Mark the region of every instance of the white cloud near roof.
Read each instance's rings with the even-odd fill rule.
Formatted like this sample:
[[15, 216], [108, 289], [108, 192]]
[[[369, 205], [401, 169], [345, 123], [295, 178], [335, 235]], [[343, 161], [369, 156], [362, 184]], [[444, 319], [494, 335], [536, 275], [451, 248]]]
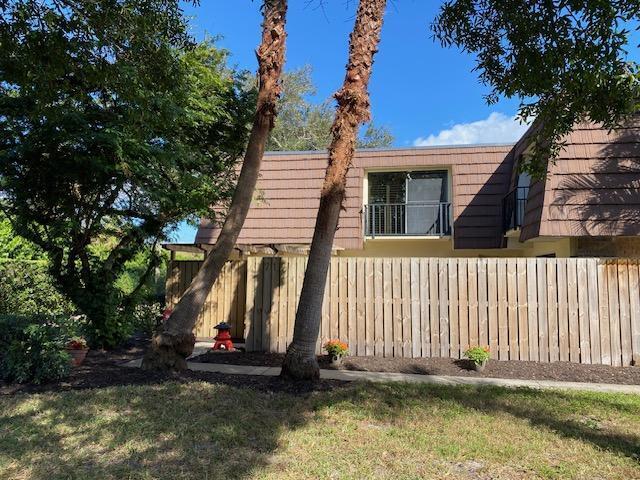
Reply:
[[451, 128], [443, 130], [436, 134], [431, 134], [426, 137], [419, 137], [413, 142], [414, 146], [460, 145], [467, 144], [500, 143], [504, 143], [515, 142], [524, 134], [528, 127], [526, 124], [521, 124], [515, 116], [511, 117], [498, 112], [492, 112], [486, 119], [468, 123], [455, 124]]

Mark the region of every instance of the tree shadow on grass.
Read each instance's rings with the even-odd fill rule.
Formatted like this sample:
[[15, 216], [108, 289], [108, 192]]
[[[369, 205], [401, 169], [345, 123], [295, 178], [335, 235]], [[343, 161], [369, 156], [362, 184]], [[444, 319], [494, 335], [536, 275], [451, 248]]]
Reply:
[[298, 386], [294, 388], [277, 378], [253, 377], [234, 377], [247, 382], [230, 385], [223, 382], [173, 381], [152, 385], [83, 390], [61, 394], [17, 395], [2, 399], [4, 413], [0, 414], [0, 462], [9, 478], [24, 476], [30, 478], [135, 478], [148, 476], [155, 478], [246, 478], [276, 462], [284, 433], [302, 428], [326, 408], [346, 410], [389, 424], [400, 422], [417, 411], [436, 412], [447, 406], [462, 407], [467, 414], [506, 415], [526, 421], [534, 428], [547, 430], [566, 438], [576, 439], [613, 453], [638, 460], [640, 437], [611, 429], [598, 429], [580, 419], [591, 411], [637, 416], [637, 404], [621, 396], [587, 395], [558, 392], [406, 384], [351, 384], [323, 383], [313, 388]]

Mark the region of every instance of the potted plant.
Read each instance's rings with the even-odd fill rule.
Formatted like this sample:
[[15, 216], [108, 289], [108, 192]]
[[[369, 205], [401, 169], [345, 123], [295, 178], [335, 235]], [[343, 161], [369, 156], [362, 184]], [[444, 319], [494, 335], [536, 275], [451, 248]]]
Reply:
[[76, 367], [80, 366], [83, 362], [86, 356], [89, 349], [87, 343], [85, 339], [81, 337], [73, 337], [66, 343], [66, 351], [70, 354], [72, 366]]
[[339, 340], [335, 339], [336, 340], [330, 340], [323, 346], [326, 351], [331, 358], [331, 364], [335, 366], [339, 366], [342, 362], [343, 358], [347, 355], [348, 349], [348, 344]]
[[465, 357], [472, 361], [474, 366], [474, 369], [479, 372], [483, 371], [490, 356], [490, 351], [488, 347], [483, 347], [478, 346], [467, 349], [465, 353]]

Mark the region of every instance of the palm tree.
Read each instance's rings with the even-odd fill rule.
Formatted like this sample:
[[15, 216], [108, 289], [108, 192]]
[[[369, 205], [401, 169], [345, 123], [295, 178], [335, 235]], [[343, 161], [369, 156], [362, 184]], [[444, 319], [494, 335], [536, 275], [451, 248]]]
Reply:
[[285, 379], [319, 379], [319, 368], [315, 355], [315, 348], [318, 336], [325, 285], [332, 247], [342, 205], [345, 197], [346, 177], [353, 159], [359, 126], [370, 119], [370, 107], [368, 86], [373, 64], [373, 59], [378, 47], [387, 0], [359, 0], [354, 28], [350, 36], [349, 57], [344, 82], [341, 89], [335, 94], [337, 109], [331, 132], [332, 140], [329, 150], [329, 160], [321, 193], [320, 204], [316, 220], [315, 228], [294, 327], [293, 341], [288, 347], [281, 374]]
[[153, 337], [151, 346], [143, 360], [143, 369], [182, 370], [187, 368], [186, 359], [193, 351], [195, 340], [193, 329], [199, 313], [203, 307], [208, 294], [233, 250], [249, 209], [259, 174], [261, 162], [269, 135], [274, 126], [276, 115], [276, 103], [280, 93], [280, 83], [285, 53], [287, 0], [264, 0], [262, 7], [263, 18], [261, 43], [257, 51], [259, 87], [256, 112], [241, 170], [231, 204], [214, 249], [206, 258], [200, 270], [170, 316]]

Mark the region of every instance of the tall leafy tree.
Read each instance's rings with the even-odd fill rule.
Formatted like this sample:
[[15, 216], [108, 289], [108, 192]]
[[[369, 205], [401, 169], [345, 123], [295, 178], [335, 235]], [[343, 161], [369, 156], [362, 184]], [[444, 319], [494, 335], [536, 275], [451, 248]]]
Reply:
[[187, 26], [177, 0], [44, 0], [0, 0], [0, 207], [11, 220], [16, 233], [40, 247], [48, 255], [51, 274], [59, 287], [89, 319], [96, 344], [115, 345], [125, 313], [134, 303], [115, 284], [126, 263], [149, 245], [157, 242], [181, 220], [213, 214], [210, 204], [227, 200], [233, 189], [234, 165], [246, 142], [253, 98], [241, 88], [239, 76], [225, 66], [225, 54], [208, 43], [195, 46], [186, 32]]
[[486, 98], [489, 103], [497, 102], [501, 97], [522, 99], [518, 113], [524, 119], [536, 118], [533, 149], [521, 167], [537, 178], [546, 174], [547, 162], [555, 157], [563, 145], [562, 138], [571, 131], [575, 123], [586, 119], [601, 123], [610, 128], [616, 126], [626, 115], [640, 109], [640, 66], [628, 58], [627, 48], [638, 48], [629, 44], [631, 30], [640, 20], [640, 4], [637, 0], [577, 1], [555, 0], [529, 0], [521, 2], [494, 0], [455, 0], [445, 2], [431, 27], [435, 37], [445, 46], [455, 46], [476, 56], [480, 80], [492, 89]]
[[[147, 369], [166, 370], [180, 370], [188, 368], [185, 359], [192, 353], [195, 343], [193, 331], [198, 315], [202, 309], [209, 293], [233, 250], [249, 210], [258, 178], [262, 159], [270, 132], [274, 128], [277, 112], [276, 106], [280, 91], [280, 81], [285, 59], [287, 0], [264, 0], [262, 7], [263, 18], [261, 43], [257, 51], [258, 65], [258, 89], [252, 126], [244, 157], [242, 166], [232, 199], [214, 249], [207, 257], [198, 273], [160, 330], [154, 335], [151, 348], [146, 352], [142, 366]], [[211, 198], [212, 203], [217, 199]]]
[[346, 192], [346, 178], [355, 152], [358, 127], [369, 120], [370, 110], [368, 86], [372, 70], [374, 56], [378, 49], [387, 0], [360, 0], [349, 44], [349, 55], [343, 87], [335, 94], [337, 106], [334, 122], [331, 129], [332, 139], [329, 149], [329, 159], [321, 192], [319, 207], [299, 304], [296, 314], [292, 344], [288, 346], [281, 373], [283, 377], [296, 380], [314, 380], [319, 378], [319, 368], [315, 355], [315, 349], [319, 331], [322, 305], [328, 268], [330, 261], [333, 242]]
[[[335, 108], [331, 100], [327, 100], [321, 103], [314, 103], [308, 99], [317, 93], [312, 78], [312, 70], [310, 65], [302, 68], [288, 72], [284, 72], [282, 76], [282, 90], [278, 105], [279, 110], [278, 121], [270, 135], [267, 149], [275, 151], [325, 150], [331, 141], [331, 126], [333, 122]], [[373, 122], [369, 122], [356, 140], [358, 148], [373, 148], [388, 147], [392, 145], [394, 139], [388, 128], [376, 126]]]

